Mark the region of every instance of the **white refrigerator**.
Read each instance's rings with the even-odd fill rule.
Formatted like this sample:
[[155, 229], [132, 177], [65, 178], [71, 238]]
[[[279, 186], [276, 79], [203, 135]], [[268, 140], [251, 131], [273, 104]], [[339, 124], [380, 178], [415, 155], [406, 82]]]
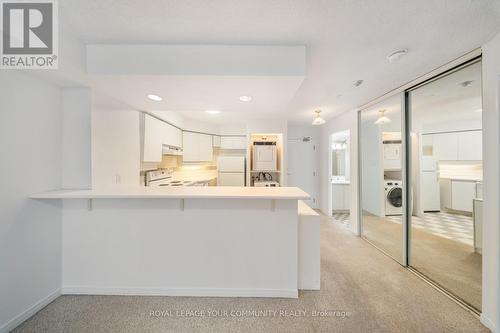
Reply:
[[421, 188], [422, 209], [424, 212], [429, 211], [440, 211], [440, 195], [439, 174], [437, 162], [433, 157], [427, 156], [422, 156]]
[[246, 165], [244, 156], [219, 156], [217, 164], [218, 170], [218, 186], [245, 186], [245, 167]]

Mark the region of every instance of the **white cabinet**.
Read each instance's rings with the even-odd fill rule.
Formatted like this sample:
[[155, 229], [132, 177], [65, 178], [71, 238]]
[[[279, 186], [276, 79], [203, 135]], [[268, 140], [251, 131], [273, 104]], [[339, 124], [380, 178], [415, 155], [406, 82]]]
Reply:
[[213, 136], [212, 137], [212, 143], [213, 147], [215, 147], [219, 148], [221, 145], [221, 136], [215, 135]]
[[476, 131], [467, 131], [448, 133], [439, 133], [431, 135], [424, 135], [427, 141], [432, 140], [433, 152], [435, 159], [439, 161], [477, 161], [482, 160], [482, 133], [481, 129]]
[[144, 133], [143, 156], [143, 162], [161, 162], [162, 158], [162, 146], [164, 137], [162, 131], [162, 122], [155, 118], [148, 115], [144, 115]]
[[163, 144], [176, 147], [182, 147], [182, 131], [178, 128], [171, 125], [167, 123], [161, 122], [163, 142]]
[[213, 161], [213, 152], [212, 137], [211, 135], [189, 132], [184, 131], [183, 134], [183, 161], [188, 162], [192, 162]]
[[452, 161], [458, 159], [458, 133], [440, 133], [438, 134], [434, 134], [432, 138], [433, 146], [433, 154], [437, 161]]
[[350, 208], [350, 184], [332, 184], [332, 209], [335, 211], [348, 211]]
[[465, 181], [451, 180], [451, 208], [455, 210], [463, 211], [468, 212], [472, 212], [473, 208], [473, 200], [475, 197], [476, 183], [471, 181]]
[[179, 129], [167, 123], [146, 114], [144, 116], [144, 134], [143, 157], [143, 162], [161, 162], [162, 158], [162, 145], [168, 145], [176, 147], [182, 147], [182, 131]]
[[482, 131], [470, 131], [466, 132], [460, 132], [458, 135], [458, 160], [468, 160], [477, 161], [482, 160]]
[[246, 149], [247, 141], [247, 140], [245, 136], [222, 136], [220, 139], [220, 148], [223, 149], [237, 149], [242, 150]]
[[213, 161], [213, 148], [212, 137], [211, 135], [203, 134], [198, 134], [199, 148], [199, 153], [198, 157], [199, 161]]

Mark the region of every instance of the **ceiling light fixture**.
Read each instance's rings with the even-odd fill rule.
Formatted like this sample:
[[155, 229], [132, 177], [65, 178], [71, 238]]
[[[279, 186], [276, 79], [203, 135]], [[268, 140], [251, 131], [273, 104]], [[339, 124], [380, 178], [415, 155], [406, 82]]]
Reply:
[[321, 125], [325, 123], [326, 121], [320, 116], [321, 110], [315, 110], [316, 115], [313, 121], [312, 122], [313, 125]]
[[376, 125], [381, 125], [392, 122], [390, 121], [392, 120], [385, 116], [386, 109], [384, 109], [377, 111], [379, 112], [379, 116], [377, 120], [375, 122]]
[[221, 113], [221, 111], [217, 110], [206, 110], [205, 112], [209, 114], [214, 115]]
[[150, 100], [157, 101], [162, 101], [163, 99], [163, 98], [157, 95], [153, 94], [148, 94], [147, 96]]
[[251, 96], [243, 95], [244, 96], [240, 96], [239, 99], [240, 101], [244, 102], [248, 102], [252, 101], [252, 97]]
[[473, 110], [475, 111], [473, 112], [480, 113], [483, 111], [481, 107], [480, 109]]
[[364, 80], [357, 80], [353, 82], [353, 85], [356, 87], [358, 87], [363, 84]]
[[395, 50], [386, 55], [386, 59], [390, 62], [388, 63], [393, 63], [399, 60], [408, 53], [408, 49], [399, 49]]

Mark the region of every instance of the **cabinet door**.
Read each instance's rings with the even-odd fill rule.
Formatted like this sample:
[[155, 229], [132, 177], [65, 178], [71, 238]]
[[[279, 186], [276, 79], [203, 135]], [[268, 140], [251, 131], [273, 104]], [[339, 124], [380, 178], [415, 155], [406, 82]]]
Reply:
[[143, 161], [148, 162], [161, 162], [162, 158], [162, 145], [163, 141], [162, 126], [163, 122], [159, 121], [159, 120], [148, 115], [144, 115], [144, 134], [143, 157]]
[[345, 207], [344, 200], [344, 185], [334, 184], [332, 186], [332, 209], [335, 210], [344, 210], [344, 205]]
[[163, 129], [163, 138], [164, 136], [163, 144], [176, 147], [182, 147], [182, 131], [179, 129], [167, 123], [163, 123], [162, 125]]
[[213, 150], [212, 137], [211, 135], [201, 134], [197, 134], [198, 137], [199, 147], [198, 161], [212, 161], [213, 159]]
[[233, 137], [222, 136], [220, 140], [220, 148], [223, 149], [234, 149], [234, 142]]
[[222, 136], [221, 139], [220, 144], [220, 148], [223, 149], [238, 149], [243, 150], [241, 149], [246, 149], [246, 137], [226, 136]]
[[183, 132], [183, 161], [190, 162], [194, 162], [199, 161], [199, 150], [200, 146], [199, 143], [198, 134], [197, 133], [187, 132]]
[[247, 140], [246, 137], [242, 136], [244, 137], [234, 137], [234, 143], [235, 149], [242, 149], [240, 150], [246, 149]]
[[214, 135], [212, 138], [212, 143], [213, 147], [220, 147], [221, 145], [221, 137], [217, 135]]
[[473, 204], [473, 200], [475, 196], [475, 182], [463, 181], [457, 181], [453, 180], [451, 183], [452, 187], [452, 209], [462, 211], [468, 212], [472, 212]]
[[458, 133], [440, 133], [433, 135], [433, 150], [434, 156], [438, 161], [449, 160], [453, 161], [458, 159]]
[[478, 161], [482, 160], [482, 131], [471, 131], [467, 132], [462, 132], [458, 134], [458, 160], [469, 160]]

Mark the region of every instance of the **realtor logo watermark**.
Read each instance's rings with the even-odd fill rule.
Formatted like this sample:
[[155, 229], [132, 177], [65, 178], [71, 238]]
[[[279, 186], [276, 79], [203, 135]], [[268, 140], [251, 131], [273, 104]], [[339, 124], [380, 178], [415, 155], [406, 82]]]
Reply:
[[1, 56], [0, 68], [5, 69], [57, 69], [58, 65], [58, 17], [57, 4], [56, 0], [23, 1], [21, 0], [0, 0], [1, 8], [0, 16], [2, 20], [2, 36], [0, 57]]

